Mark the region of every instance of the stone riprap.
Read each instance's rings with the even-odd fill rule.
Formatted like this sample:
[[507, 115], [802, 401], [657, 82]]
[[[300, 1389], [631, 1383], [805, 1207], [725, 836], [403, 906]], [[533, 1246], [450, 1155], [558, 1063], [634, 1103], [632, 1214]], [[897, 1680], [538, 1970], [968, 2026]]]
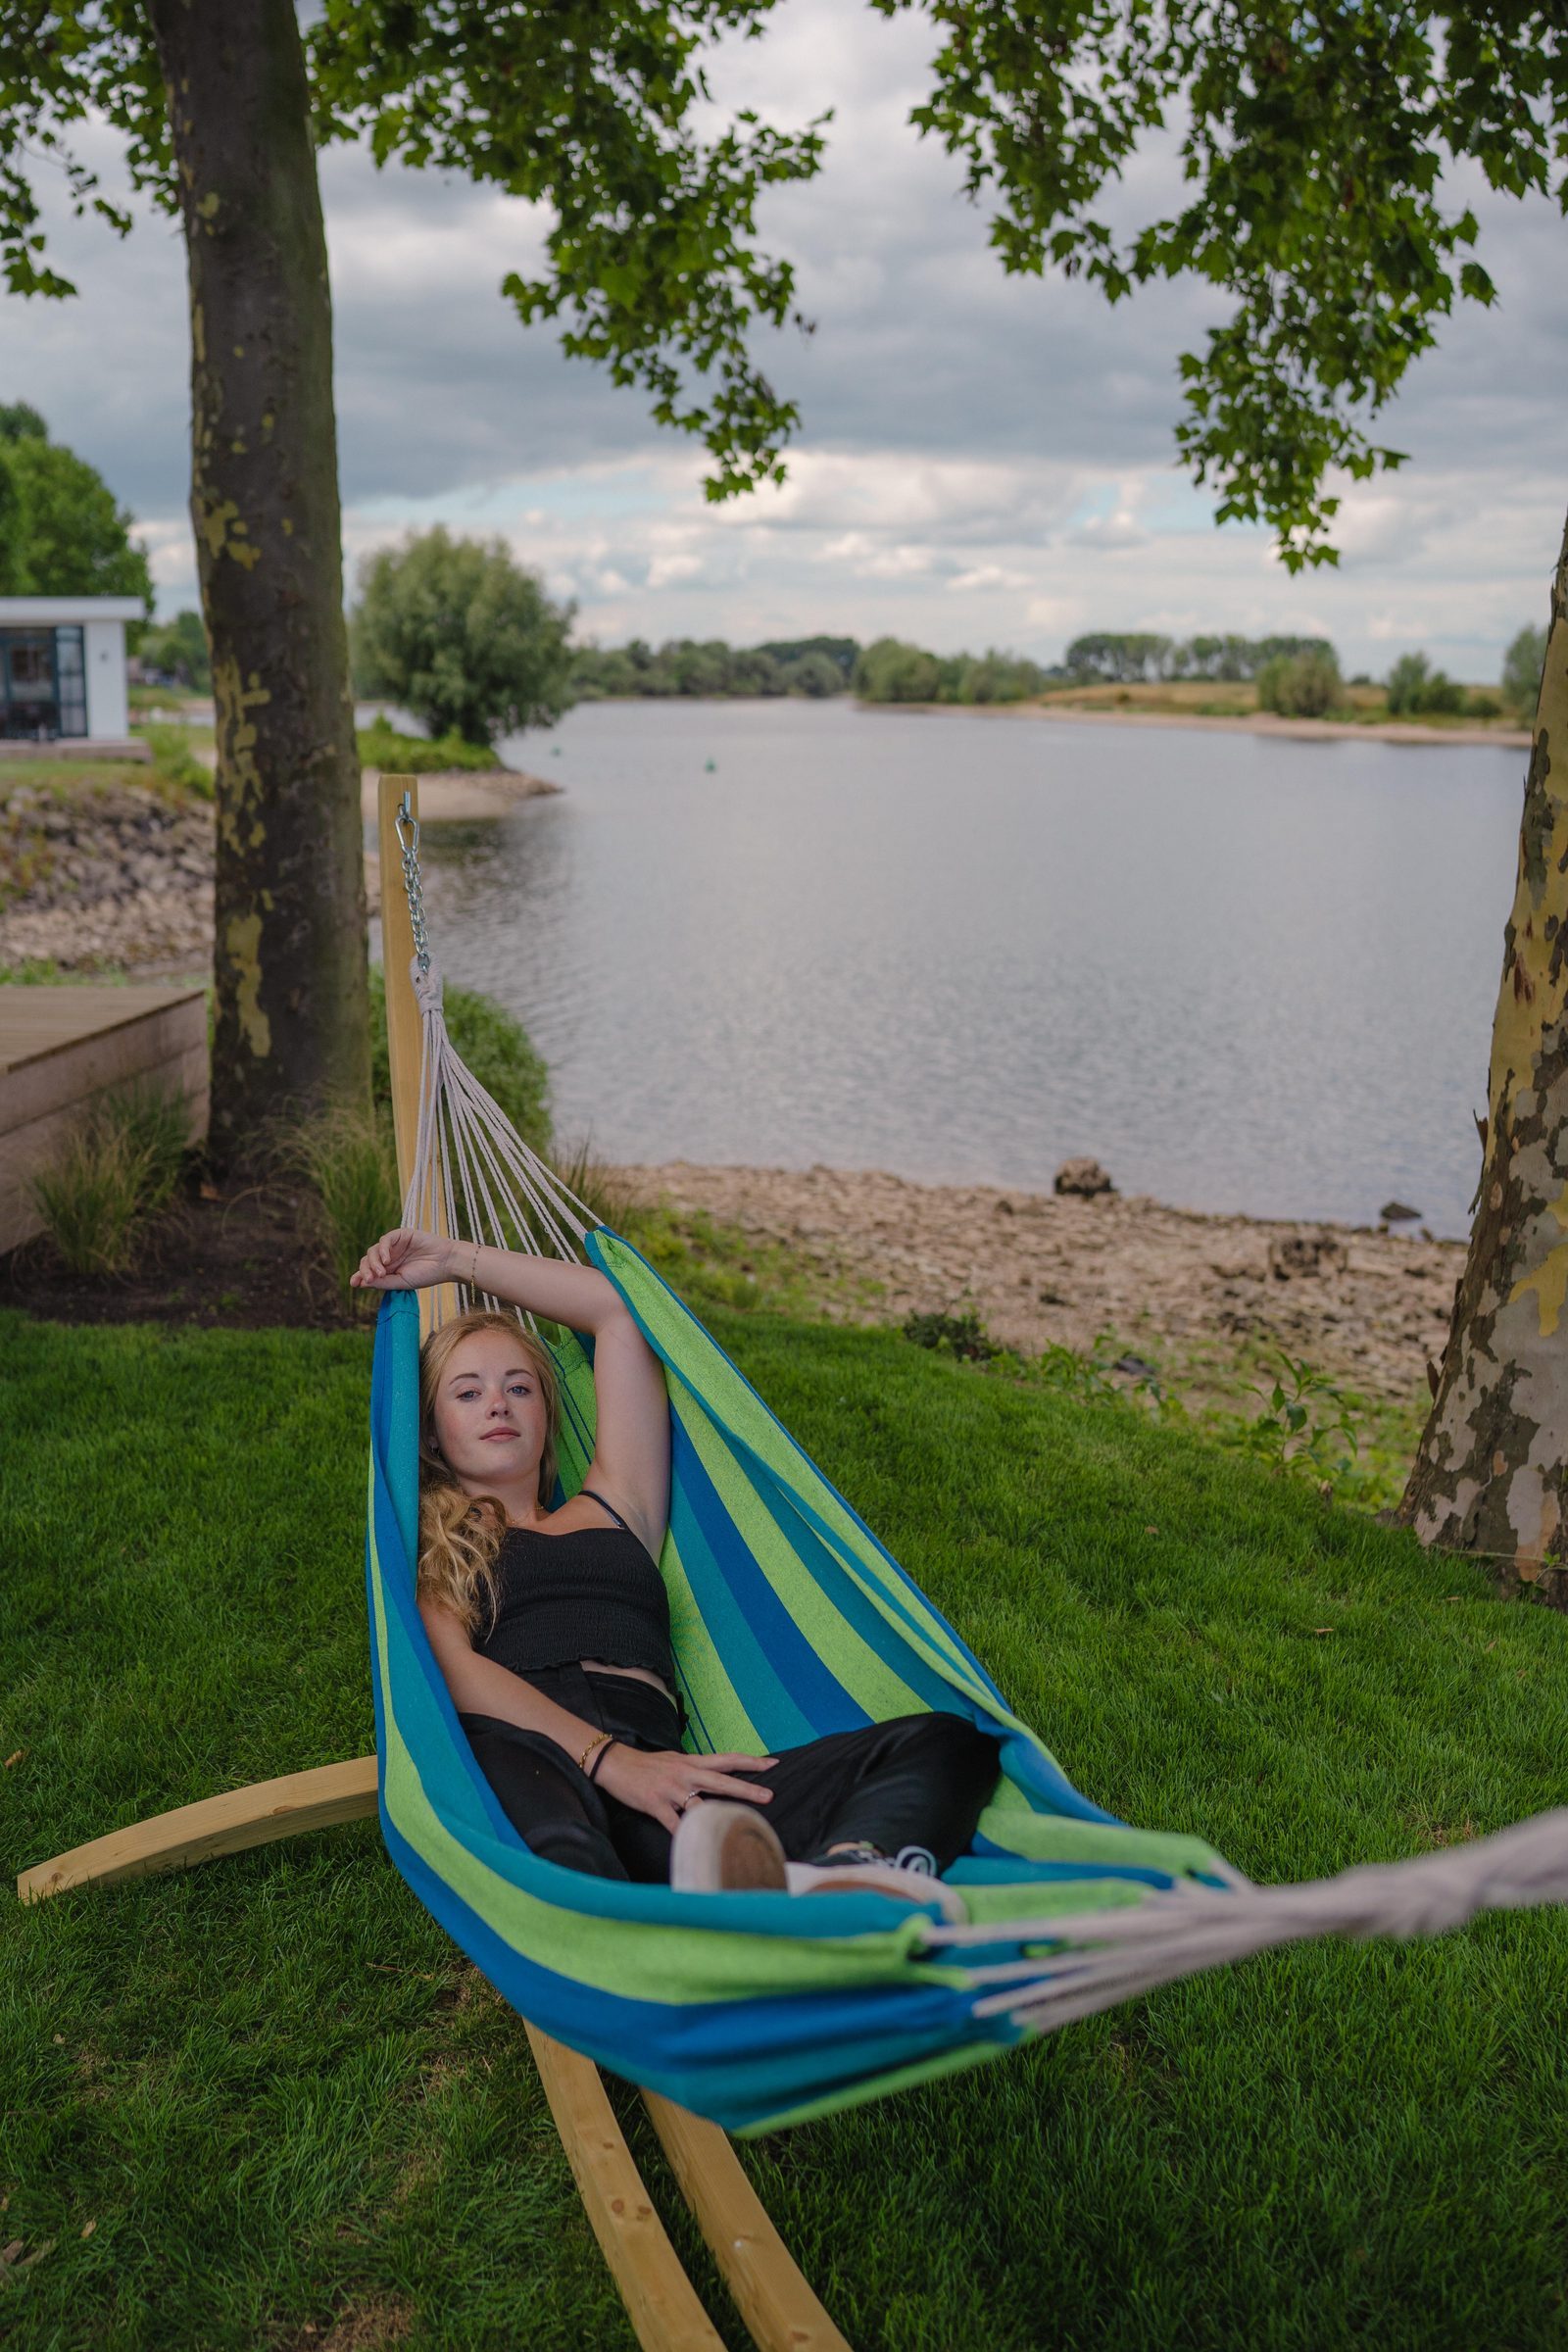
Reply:
[[155, 790], [126, 781], [79, 792], [23, 783], [10, 791], [0, 808], [0, 966], [48, 957], [67, 970], [89, 970], [116, 963], [142, 971], [210, 963], [213, 945], [214, 811], [208, 804], [171, 800]]

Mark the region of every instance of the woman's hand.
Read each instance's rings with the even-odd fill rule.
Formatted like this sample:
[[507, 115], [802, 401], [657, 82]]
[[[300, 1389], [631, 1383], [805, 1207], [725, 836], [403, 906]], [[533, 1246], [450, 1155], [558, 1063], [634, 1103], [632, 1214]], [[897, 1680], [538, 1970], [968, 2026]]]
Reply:
[[769, 1803], [772, 1792], [732, 1776], [743, 1771], [755, 1773], [771, 1767], [778, 1759], [731, 1753], [694, 1755], [679, 1751], [648, 1751], [635, 1749], [616, 1740], [604, 1754], [593, 1784], [632, 1809], [648, 1814], [673, 1833], [680, 1815], [694, 1795], [738, 1798], [760, 1804]]
[[414, 1290], [450, 1279], [451, 1240], [415, 1229], [399, 1229], [386, 1233], [365, 1252], [359, 1267], [350, 1278], [351, 1286], [387, 1290]]

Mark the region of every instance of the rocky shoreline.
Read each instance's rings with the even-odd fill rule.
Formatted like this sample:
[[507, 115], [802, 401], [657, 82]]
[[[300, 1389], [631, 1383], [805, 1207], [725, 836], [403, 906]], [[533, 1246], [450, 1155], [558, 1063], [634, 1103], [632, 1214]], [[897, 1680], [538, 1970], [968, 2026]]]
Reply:
[[0, 966], [46, 958], [71, 971], [122, 964], [144, 973], [211, 966], [214, 934], [213, 894], [215, 812], [200, 800], [175, 801], [152, 788], [126, 780], [81, 792], [23, 783], [8, 793], [0, 809]]
[[[10, 788], [0, 771], [0, 967], [44, 958], [71, 972], [122, 966], [141, 977], [209, 972], [214, 945], [215, 810], [210, 803], [125, 778], [81, 787], [24, 782]], [[519, 771], [501, 769], [481, 773], [440, 771], [417, 779], [421, 823], [464, 822], [500, 816], [518, 802], [562, 791], [558, 783]], [[375, 834], [377, 774], [368, 769], [361, 789], [368, 844]], [[379, 857], [367, 846], [365, 875], [369, 911], [379, 912]]]
[[[1203, 1213], [1114, 1193], [1080, 1199], [999, 1187], [922, 1185], [884, 1171], [701, 1166], [678, 1162], [614, 1168], [611, 1179], [632, 1198], [719, 1220], [818, 1269], [827, 1310], [853, 1320], [900, 1320], [911, 1313], [975, 1311], [995, 1338], [1032, 1356], [1058, 1343], [1085, 1353], [1107, 1328], [1126, 1346], [1144, 1340], [1192, 1394], [1202, 1395], [1205, 1354], [1230, 1387], [1236, 1355], [1250, 1342], [1283, 1348], [1372, 1398], [1406, 1405], [1426, 1391], [1426, 1365], [1442, 1356], [1465, 1245], [1369, 1228]], [[855, 1285], [869, 1278], [883, 1286], [874, 1301], [857, 1296]]]

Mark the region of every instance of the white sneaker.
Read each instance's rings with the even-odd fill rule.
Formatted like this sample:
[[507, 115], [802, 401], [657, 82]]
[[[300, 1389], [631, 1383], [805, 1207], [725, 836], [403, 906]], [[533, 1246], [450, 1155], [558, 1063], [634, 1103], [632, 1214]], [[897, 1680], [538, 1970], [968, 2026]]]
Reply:
[[783, 1846], [758, 1807], [744, 1802], [707, 1798], [690, 1805], [681, 1815], [671, 1840], [669, 1883], [673, 1888], [690, 1891], [787, 1890], [786, 1864]]
[[870, 1860], [833, 1865], [786, 1864], [786, 1881], [791, 1893], [841, 1891], [849, 1893], [875, 1891], [907, 1902], [937, 1907], [946, 1925], [965, 1926], [968, 1916], [960, 1894], [931, 1871], [905, 1867], [890, 1861]]

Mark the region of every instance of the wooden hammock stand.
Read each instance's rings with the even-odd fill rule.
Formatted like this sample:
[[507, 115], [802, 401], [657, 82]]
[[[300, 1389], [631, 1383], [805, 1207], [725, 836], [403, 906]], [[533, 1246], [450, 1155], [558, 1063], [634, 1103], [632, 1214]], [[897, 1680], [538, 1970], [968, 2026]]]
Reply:
[[[594, 2064], [523, 2021], [544, 2088], [586, 2212], [644, 2352], [722, 2352], [722, 2344], [653, 2206]], [[183, 1867], [279, 1838], [372, 1816], [377, 1810], [377, 1760], [373, 1754], [223, 1792], [110, 1834], [19, 1874], [18, 1894], [24, 1903], [72, 1888]], [[850, 2352], [850, 2348], [791, 2258], [720, 2128], [646, 2088], [641, 2094], [673, 2175], [760, 2352]], [[417, 1113], [421, 1026], [408, 971], [414, 944], [394, 823], [405, 791], [417, 814], [416, 779], [382, 774], [378, 794], [381, 910], [389, 1046], [400, 1186], [406, 1189], [411, 1173]], [[429, 1328], [434, 1292], [420, 1294], [421, 1334]]]

